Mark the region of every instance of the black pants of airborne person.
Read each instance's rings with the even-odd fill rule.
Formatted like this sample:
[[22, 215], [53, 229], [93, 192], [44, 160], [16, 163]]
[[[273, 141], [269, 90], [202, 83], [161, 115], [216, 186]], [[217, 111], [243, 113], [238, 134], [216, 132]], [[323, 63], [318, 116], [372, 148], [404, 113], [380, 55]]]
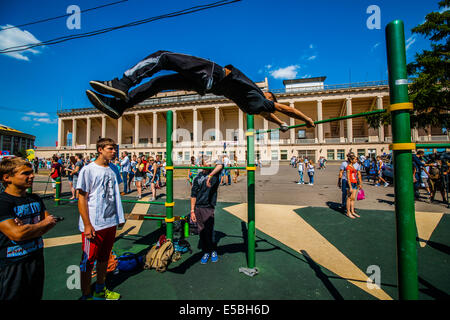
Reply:
[[128, 105], [132, 106], [159, 92], [166, 90], [182, 90], [195, 91], [201, 94], [210, 92], [214, 85], [225, 77], [225, 71], [221, 66], [209, 60], [189, 55], [178, 53], [174, 53], [167, 51], [158, 51], [145, 58], [133, 67], [124, 72], [124, 76], [121, 80], [130, 87], [137, 85], [144, 79], [149, 77], [162, 70], [175, 71], [176, 73], [157, 77], [129, 92], [129, 98]]

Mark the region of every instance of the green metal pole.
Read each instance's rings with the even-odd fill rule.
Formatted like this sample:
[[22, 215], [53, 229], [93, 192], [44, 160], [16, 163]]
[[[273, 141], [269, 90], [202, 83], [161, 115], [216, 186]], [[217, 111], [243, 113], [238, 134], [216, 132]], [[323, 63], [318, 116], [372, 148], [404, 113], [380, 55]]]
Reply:
[[55, 205], [58, 206], [60, 205], [61, 187], [61, 178], [59, 177], [58, 176], [55, 180], [56, 189], [55, 194]]
[[[167, 111], [166, 130], [166, 194], [166, 201], [168, 205], [166, 205], [166, 219], [173, 219], [173, 210], [174, 206], [172, 205], [173, 201], [173, 164], [172, 157], [173, 143], [172, 139], [173, 129], [173, 111], [169, 110]], [[166, 222], [166, 238], [173, 240], [173, 222]]]
[[[417, 249], [414, 199], [412, 159], [411, 150], [393, 150], [395, 201], [397, 240], [397, 264], [399, 300], [418, 300], [418, 293]], [[388, 63], [390, 98], [390, 104], [409, 102], [406, 65], [404, 26], [402, 20], [396, 20], [389, 23], [386, 28], [386, 39]], [[392, 137], [393, 145], [400, 143], [411, 143], [410, 115], [409, 110], [400, 110], [391, 112], [392, 120]]]
[[450, 148], [450, 143], [431, 143], [429, 144], [416, 144], [416, 149], [420, 149], [421, 148], [425, 149], [430, 148]]
[[[248, 195], [247, 199], [248, 207], [248, 268], [255, 268], [255, 170], [247, 169], [247, 181]], [[247, 166], [250, 168], [255, 168], [254, 155], [254, 115], [247, 115]]]

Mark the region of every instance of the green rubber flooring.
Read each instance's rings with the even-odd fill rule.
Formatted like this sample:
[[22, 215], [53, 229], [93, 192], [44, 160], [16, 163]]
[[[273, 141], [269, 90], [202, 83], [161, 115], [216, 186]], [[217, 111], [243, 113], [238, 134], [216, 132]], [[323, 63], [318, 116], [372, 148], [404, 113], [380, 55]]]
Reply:
[[[255, 300], [372, 300], [376, 298], [316, 263], [308, 255], [297, 252], [271, 237], [256, 230], [256, 265], [260, 273], [252, 278], [239, 272], [239, 267], [246, 267], [247, 235], [247, 224], [224, 209], [238, 203], [219, 203], [216, 208], [215, 219], [215, 238], [218, 243], [219, 262], [200, 265], [201, 252], [198, 246], [199, 237], [195, 235], [188, 238], [193, 250], [193, 254], [185, 253], [179, 261], [171, 264], [166, 272], [160, 274], [154, 270], [139, 270], [132, 272], [120, 272], [116, 275], [109, 274], [107, 281], [108, 288], [120, 292], [123, 300]], [[396, 243], [395, 216], [393, 211], [360, 210], [361, 219], [356, 223], [330, 208], [308, 207], [294, 211], [364, 272], [372, 265], [378, 265], [381, 271], [381, 288], [394, 299], [398, 298], [396, 271]], [[450, 248], [450, 216], [444, 215], [425, 247], [421, 249], [417, 242], [419, 278], [419, 298], [425, 300], [450, 298], [450, 278], [448, 271]], [[76, 272], [72, 270], [79, 264], [81, 256], [81, 243], [45, 248], [46, 277], [43, 300], [74, 300], [80, 298], [80, 290], [74, 288]], [[162, 233], [157, 221], [145, 220], [137, 235], [123, 235], [117, 238], [113, 250], [119, 255], [127, 251], [144, 255]], [[66, 218], [43, 237], [50, 238], [79, 234], [77, 205], [73, 203], [64, 203], [56, 208], [51, 198], [44, 201], [50, 213]], [[179, 215], [189, 212], [190, 205], [188, 200], [175, 200], [175, 211]], [[164, 213], [164, 206], [151, 206], [148, 213]], [[134, 204], [124, 203], [124, 212], [130, 213]]]

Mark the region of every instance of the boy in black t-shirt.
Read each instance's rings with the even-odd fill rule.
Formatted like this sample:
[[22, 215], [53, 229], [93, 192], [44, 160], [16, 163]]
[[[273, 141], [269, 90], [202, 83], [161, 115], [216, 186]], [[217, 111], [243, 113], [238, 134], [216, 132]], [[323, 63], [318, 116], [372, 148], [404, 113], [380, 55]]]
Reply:
[[[212, 262], [218, 262], [218, 256], [216, 250], [216, 246], [213, 241], [214, 223], [214, 212], [217, 200], [217, 193], [219, 185], [219, 175], [223, 168], [222, 161], [218, 160], [215, 167], [212, 171], [209, 169], [203, 169], [194, 180], [193, 183], [191, 193], [191, 220], [198, 225], [198, 229], [200, 238], [200, 242], [203, 255], [201, 259], [201, 264], [206, 264], [210, 257]], [[202, 166], [211, 166], [211, 164], [203, 159]]]
[[4, 192], [0, 193], [0, 300], [40, 300], [42, 297], [44, 281], [44, 263], [42, 235], [49, 231], [56, 223], [55, 218], [49, 214], [39, 196], [26, 194], [26, 190], [32, 186], [34, 176], [31, 164], [20, 158], [12, 159], [4, 159], [0, 164], [0, 179], [6, 188]]
[[[210, 93], [230, 99], [244, 112], [248, 114], [259, 114], [267, 120], [277, 124], [283, 132], [288, 131], [288, 125], [277, 117], [273, 112], [277, 111], [293, 118], [306, 122], [307, 127], [315, 127], [313, 120], [295, 108], [279, 103], [272, 92], [264, 92], [251, 80], [231, 64], [223, 67], [209, 60], [185, 54], [160, 50], [150, 55], [125, 72], [120, 80], [116, 78], [109, 81], [90, 81], [91, 86], [100, 93], [111, 95], [116, 98], [106, 97], [89, 90], [86, 91], [88, 98], [95, 107], [112, 118], [118, 119], [125, 110], [164, 90], [181, 90], [194, 91], [202, 95]], [[149, 77], [162, 70], [170, 70], [178, 73], [156, 77], [128, 93], [131, 88], [137, 85], [144, 79]]]

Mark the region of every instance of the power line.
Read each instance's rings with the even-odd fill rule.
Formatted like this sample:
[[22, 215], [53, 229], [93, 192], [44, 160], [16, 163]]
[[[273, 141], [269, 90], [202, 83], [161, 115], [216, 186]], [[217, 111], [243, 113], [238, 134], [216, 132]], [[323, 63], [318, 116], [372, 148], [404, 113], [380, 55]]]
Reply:
[[139, 20], [119, 26], [106, 28], [93, 31], [76, 35], [66, 36], [60, 37], [42, 42], [11, 47], [0, 50], [0, 53], [8, 53], [13, 52], [24, 51], [35, 47], [55, 44], [79, 38], [89, 37], [105, 33], [124, 28], [131, 27], [167, 18], [171, 18], [192, 13], [230, 4], [241, 1], [243, 0], [222, 0], [209, 4], [196, 6], [178, 11], [145, 19]]
[[[49, 21], [54, 20], [61, 18], [67, 17], [72, 15], [72, 13], [68, 13], [68, 14], [58, 16], [50, 18], [48, 18], [32, 22], [21, 24], [16, 26], [12, 26], [0, 29], [0, 32], [6, 30], [10, 29], [19, 28], [25, 26], [36, 24]], [[120, 0], [122, 1], [118, 1], [111, 3], [83, 10], [80, 11], [80, 13], [91, 11], [113, 5], [129, 1], [127, 0]]]

